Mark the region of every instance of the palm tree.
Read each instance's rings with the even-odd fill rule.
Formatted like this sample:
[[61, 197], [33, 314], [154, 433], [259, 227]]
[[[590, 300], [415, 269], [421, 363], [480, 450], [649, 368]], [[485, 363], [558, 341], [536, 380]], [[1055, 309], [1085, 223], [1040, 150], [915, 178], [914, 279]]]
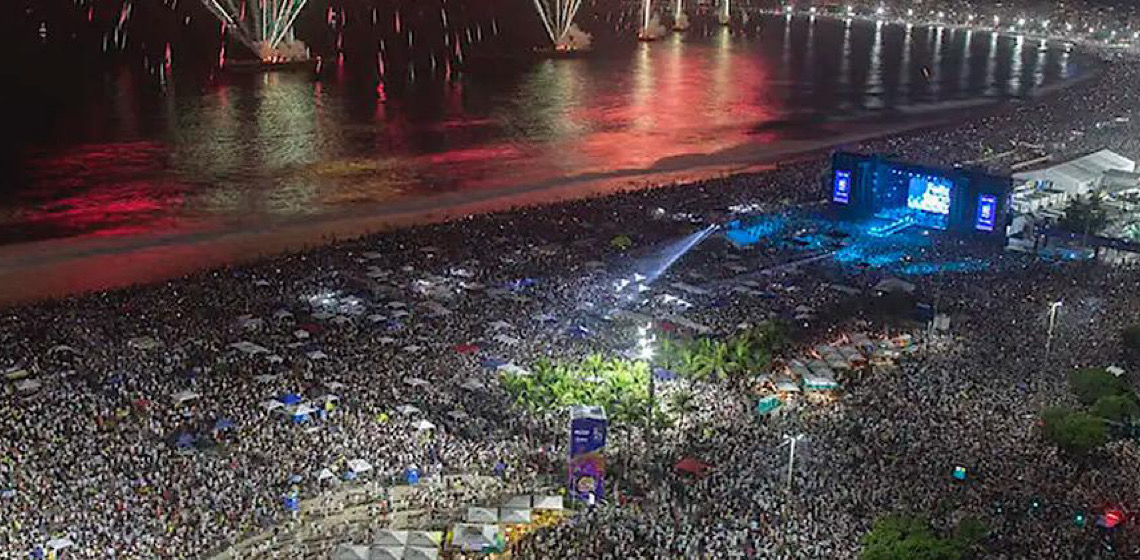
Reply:
[[669, 398], [670, 408], [678, 417], [678, 421], [677, 426], [684, 431], [684, 421], [686, 415], [696, 412], [698, 408], [695, 401], [695, 396], [693, 392], [687, 389], [681, 389], [671, 394]]

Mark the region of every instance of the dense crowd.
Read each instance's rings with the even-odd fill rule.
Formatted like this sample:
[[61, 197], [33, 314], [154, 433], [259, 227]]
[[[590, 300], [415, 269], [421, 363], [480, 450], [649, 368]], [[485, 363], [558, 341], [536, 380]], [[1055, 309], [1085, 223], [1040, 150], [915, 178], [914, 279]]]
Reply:
[[[426, 474], [481, 473], [522, 482], [561, 468], [565, 418], [535, 417], [511, 401], [498, 385], [493, 364], [617, 352], [633, 346], [632, 333], [605, 317], [618, 302], [611, 287], [666, 245], [733, 206], [759, 204], [776, 215], [817, 199], [827, 162], [818, 157], [771, 171], [417, 227], [164, 283], [9, 309], [0, 316], [0, 371], [26, 371], [40, 386], [5, 384], [0, 427], [0, 557], [21, 558], [53, 537], [67, 536], [77, 544], [68, 553], [81, 558], [200, 558], [290, 517], [281, 499], [296, 487], [305, 498], [335, 491], [356, 458], [375, 467], [360, 477], [396, 478], [415, 465]], [[1067, 558], [1091, 553], [1096, 539], [1065, 524], [1070, 509], [1138, 502], [1140, 490], [1128, 472], [1133, 444], [1112, 444], [1094, 469], [1071, 464], [1042, 442], [1033, 427], [1040, 406], [1066, 400], [1063, 373], [1074, 365], [1105, 365], [1119, 359], [1115, 333], [1140, 310], [1140, 284], [1131, 270], [1106, 270], [1094, 264], [1049, 264], [943, 239], [923, 247], [916, 259], [976, 258], [992, 265], [969, 273], [909, 277], [955, 316], [955, 343], [856, 384], [834, 406], [806, 406], [769, 423], [756, 422], [746, 396], [703, 398], [701, 412], [648, 453], [636, 442], [622, 480], [631, 499], [615, 500], [517, 544], [516, 555], [529, 558], [851, 558], [874, 517], [899, 508], [927, 511], [944, 527], [963, 515], [983, 516], [996, 533], [988, 547], [994, 558]], [[777, 270], [801, 251], [791, 244], [768, 243], [743, 251], [717, 237], [669, 270], [642, 299], [639, 312], [659, 316], [678, 313], [717, 332], [811, 308], [804, 336], [826, 336], [849, 296], [831, 286], [837, 281], [863, 289], [894, 270], [823, 262]], [[948, 129], [915, 133], [853, 146], [920, 161], [961, 162], [1023, 142], [1068, 154], [1106, 147], [1137, 157], [1140, 64], [1110, 58], [1099, 77], [1048, 97], [1009, 106]], [[794, 430], [807, 436], [791, 492], [782, 488], [780, 436]], [[319, 405], [310, 420], [297, 425], [266, 402], [292, 394]], [[698, 455], [715, 466], [709, 477], [692, 481], [669, 471], [680, 452]], [[775, 271], [755, 278], [773, 298], [730, 290], [736, 268]], [[1066, 301], [1048, 360], [1042, 349], [1046, 306]], [[691, 309], [677, 311], [658, 297], [680, 282], [709, 289], [686, 297]], [[966, 484], [952, 485], [947, 472], [959, 463], [976, 473]], [[1115, 536], [1121, 554], [1138, 554], [1130, 527]], [[433, 510], [466, 505], [467, 493], [432, 501]], [[633, 238], [635, 259], [609, 242], [620, 234]], [[1025, 503], [1038, 495], [1045, 506], [1030, 513]]]

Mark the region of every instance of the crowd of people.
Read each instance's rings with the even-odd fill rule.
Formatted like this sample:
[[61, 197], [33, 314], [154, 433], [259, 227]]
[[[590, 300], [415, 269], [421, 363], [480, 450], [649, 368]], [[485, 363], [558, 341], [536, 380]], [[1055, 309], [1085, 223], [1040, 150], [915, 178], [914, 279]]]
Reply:
[[[374, 468], [357, 478], [400, 478], [413, 466], [426, 476], [475, 472], [522, 483], [562, 469], [566, 418], [536, 416], [511, 401], [498, 384], [495, 365], [623, 351], [634, 345], [633, 332], [607, 316], [621, 301], [612, 288], [665, 245], [744, 204], [775, 214], [818, 199], [828, 161], [820, 156], [765, 172], [484, 216], [386, 233], [164, 283], [6, 309], [0, 316], [0, 372], [7, 372], [0, 423], [0, 557], [21, 558], [58, 536], [76, 543], [66, 553], [75, 558], [203, 558], [292, 517], [282, 498], [297, 490], [303, 499], [332, 492], [349, 479], [349, 461], [364, 459]], [[944, 239], [920, 248], [915, 260], [971, 256], [990, 265], [966, 274], [936, 274], [907, 277], [954, 316], [954, 343], [852, 385], [835, 405], [801, 407], [768, 423], [756, 420], [749, 395], [711, 388], [700, 398], [700, 411], [650, 447], [636, 440], [623, 450], [622, 496], [513, 545], [519, 558], [852, 558], [875, 517], [900, 509], [921, 510], [944, 528], [966, 515], [983, 518], [994, 533], [987, 547], [993, 558], [1065, 558], [1105, 553], [1095, 534], [1066, 522], [1073, 510], [1139, 503], [1140, 489], [1126, 469], [1136, 451], [1132, 443], [1112, 443], [1092, 467], [1061, 458], [1034, 430], [1040, 407], [1067, 400], [1063, 373], [1075, 366], [1103, 366], [1120, 360], [1116, 334], [1140, 309], [1140, 283], [1131, 269], [1108, 270], [1096, 264], [1055, 264]], [[849, 317], [848, 293], [832, 289], [836, 279], [862, 290], [896, 269], [821, 261], [764, 275], [766, 298], [726, 289], [736, 270], [770, 270], [798, 257], [795, 245], [767, 243], [743, 250], [716, 236], [671, 268], [639, 300], [641, 313], [683, 315], [715, 332], [728, 333], [743, 323], [813, 311], [802, 327], [805, 339], [831, 336]], [[1007, 106], [953, 127], [866, 142], [853, 148], [943, 164], [967, 161], [1021, 142], [1068, 154], [1107, 146], [1132, 158], [1140, 155], [1138, 63], [1108, 57], [1098, 77], [1053, 95]], [[794, 431], [806, 436], [790, 490], [784, 487], [781, 436]], [[708, 477], [694, 481], [670, 470], [681, 453], [699, 456], [715, 466]], [[271, 403], [290, 394], [317, 405], [308, 421], [297, 423]], [[704, 294], [686, 294], [688, 310], [669, 310], [659, 297], [678, 283], [709, 287]], [[1048, 302], [1064, 300], [1050, 354], [1043, 352]], [[1120, 555], [1140, 554], [1131, 523], [1111, 536]], [[434, 510], [470, 505], [470, 492], [429, 501]], [[969, 480], [955, 484], [947, 474], [958, 464], [970, 470]], [[618, 236], [631, 238], [628, 252], [610, 241]]]

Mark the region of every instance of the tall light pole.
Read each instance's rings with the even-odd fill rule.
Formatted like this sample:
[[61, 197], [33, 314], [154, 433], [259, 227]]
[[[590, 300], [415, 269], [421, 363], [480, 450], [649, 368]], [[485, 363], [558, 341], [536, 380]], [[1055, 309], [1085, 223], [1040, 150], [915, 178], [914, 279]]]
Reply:
[[795, 435], [787, 435], [783, 436], [784, 442], [789, 445], [789, 454], [787, 476], [787, 487], [790, 492], [792, 486], [795, 455], [795, 450], [798, 442], [806, 437], [800, 433]]
[[653, 421], [655, 390], [655, 377], [652, 366], [652, 359], [654, 355], [653, 344], [654, 340], [652, 336], [649, 332], [652, 326], [650, 322], [643, 327], [639, 327], [639, 338], [638, 342], [640, 359], [646, 362], [648, 373], [648, 408], [646, 428], [646, 438], [647, 448], [652, 449], [653, 437]]
[[1058, 301], [1050, 303], [1049, 314], [1046, 347], [1045, 346], [1046, 354], [1046, 358], [1050, 357], [1051, 347], [1056, 319], [1058, 309], [1063, 305], [1063, 299], [1062, 301]]

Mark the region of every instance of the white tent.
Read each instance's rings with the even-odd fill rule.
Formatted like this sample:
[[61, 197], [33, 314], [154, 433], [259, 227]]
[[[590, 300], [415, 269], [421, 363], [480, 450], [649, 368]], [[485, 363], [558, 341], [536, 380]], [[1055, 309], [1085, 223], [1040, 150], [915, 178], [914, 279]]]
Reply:
[[458, 421], [464, 419], [469, 418], [469, 415], [465, 412], [461, 410], [452, 410], [447, 413], [448, 416], [454, 420]]
[[532, 512], [531, 508], [508, 508], [504, 507], [499, 509], [499, 522], [509, 524], [525, 524], [531, 522]]
[[307, 339], [310, 337], [310, 333], [303, 329], [296, 329], [293, 334], [296, 338], [301, 339]]
[[486, 386], [480, 381], [472, 378], [464, 382], [460, 387], [469, 391], [476, 391], [480, 390], [485, 389]]
[[420, 420], [414, 424], [415, 429], [419, 431], [432, 430], [436, 428], [434, 424], [426, 420]]
[[515, 375], [527, 376], [533, 374], [528, 370], [518, 366], [514, 364], [508, 364], [510, 363], [498, 366], [498, 370], [504, 373]]
[[424, 347], [417, 345], [414, 344], [403, 347], [402, 350], [409, 353], [415, 353], [421, 351]]
[[151, 337], [136, 337], [129, 340], [127, 344], [130, 348], [141, 350], [147, 350], [162, 347], [163, 343]]
[[419, 408], [409, 404], [404, 404], [397, 407], [396, 410], [399, 413], [403, 415], [407, 415], [409, 416], [421, 412]]
[[540, 510], [561, 510], [564, 508], [562, 496], [556, 495], [549, 495], [543, 496], [535, 495], [533, 498], [533, 509]]
[[406, 544], [410, 547], [423, 548], [433, 548], [438, 549], [442, 542], [443, 537], [443, 533], [438, 531], [408, 531]]
[[403, 560], [439, 560], [439, 550], [438, 546], [434, 548], [426, 547], [407, 547], [404, 552]]
[[357, 545], [343, 544], [337, 546], [331, 556], [331, 560], [371, 560], [369, 547]]
[[376, 532], [373, 537], [373, 545], [380, 547], [402, 547], [406, 545], [408, 540], [408, 531], [399, 530], [381, 529]]
[[492, 330], [496, 330], [512, 329], [513, 327], [510, 323], [502, 320], [498, 320], [492, 323], [488, 326]]
[[503, 503], [502, 508], [530, 508], [532, 504], [532, 496], [524, 494], [525, 495], [516, 495], [512, 496]]
[[513, 346], [518, 345], [521, 341], [520, 339], [504, 334], [498, 334], [493, 337], [495, 341], [508, 346]]
[[194, 391], [185, 390], [173, 394], [172, 399], [175, 405], [180, 405], [191, 400], [197, 399], [200, 395]]
[[453, 526], [452, 535], [452, 545], [466, 551], [480, 551], [487, 547], [494, 546], [497, 540], [501, 540], [501, 530], [497, 525], [459, 523]]
[[37, 391], [42, 387], [42, 383], [38, 380], [34, 379], [23, 379], [16, 382], [15, 385], [16, 390], [22, 393], [31, 393]]
[[271, 399], [269, 400], [263, 401], [258, 405], [268, 412], [272, 411], [276, 409], [284, 407], [285, 405], [279, 401], [275, 399]]
[[319, 350], [315, 350], [306, 353], [306, 355], [309, 359], [314, 361], [323, 360], [328, 358], [327, 354]]
[[498, 513], [495, 509], [480, 507], [468, 507], [464, 518], [466, 522], [479, 524], [482, 523], [495, 523], [499, 521]]
[[405, 548], [402, 546], [372, 546], [370, 552], [369, 560], [402, 560]]
[[252, 355], [262, 353], [269, 353], [268, 349], [262, 346], [246, 341], [242, 341], [240, 342], [229, 344], [229, 347], [240, 351], [248, 355]]
[[417, 387], [430, 386], [430, 382], [427, 381], [421, 378], [413, 377], [407, 377], [402, 380], [405, 384], [413, 387]]
[[335, 475], [330, 468], [322, 468], [319, 472], [317, 476], [318, 482], [326, 480], [335, 478]]
[[74, 542], [69, 538], [63, 537], [50, 540], [46, 543], [48, 548], [54, 551], [58, 551], [64, 549], [74, 546]]
[[255, 380], [260, 383], [265, 383], [270, 382], [275, 380], [279, 377], [274, 374], [262, 374], [254, 376]]
[[373, 466], [368, 461], [361, 459], [348, 460], [347, 465], [350, 470], [356, 473], [362, 473], [367, 472], [373, 469]]

